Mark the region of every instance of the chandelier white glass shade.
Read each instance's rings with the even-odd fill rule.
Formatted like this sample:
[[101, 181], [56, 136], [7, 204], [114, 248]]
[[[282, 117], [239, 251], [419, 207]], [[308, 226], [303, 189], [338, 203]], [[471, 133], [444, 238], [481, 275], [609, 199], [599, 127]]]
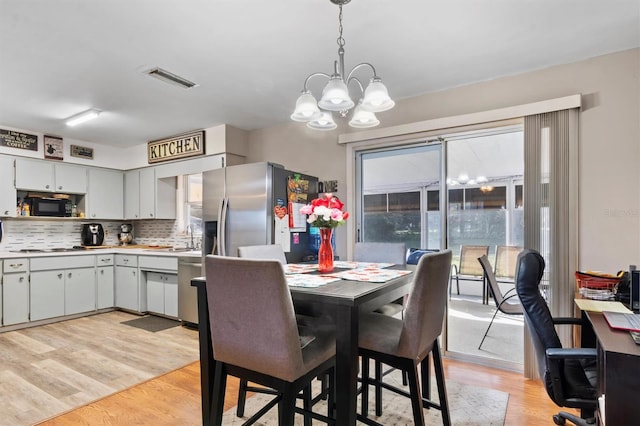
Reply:
[[[395, 103], [389, 96], [387, 88], [382, 82], [381, 78], [377, 76], [375, 68], [369, 63], [361, 63], [357, 65], [346, 75], [344, 68], [344, 47], [345, 41], [342, 35], [342, 6], [351, 0], [329, 0], [340, 7], [339, 18], [338, 61], [334, 61], [334, 71], [332, 75], [320, 72], [309, 75], [305, 80], [302, 93], [296, 102], [296, 107], [290, 118], [295, 121], [307, 122], [308, 127], [320, 130], [329, 130], [337, 127], [329, 111], [339, 112], [341, 117], [346, 117], [352, 108], [356, 107], [349, 122], [350, 126], [358, 128], [376, 127], [379, 123], [375, 113], [392, 109]], [[316, 76], [321, 76], [329, 80], [323, 90], [321, 99], [317, 101], [308, 88], [309, 81]], [[354, 72], [363, 67], [369, 67], [374, 75], [365, 89], [359, 79], [354, 76]], [[359, 88], [362, 98], [357, 100], [357, 105], [351, 97], [348, 88], [352, 82]], [[332, 123], [331, 127], [326, 123]]]

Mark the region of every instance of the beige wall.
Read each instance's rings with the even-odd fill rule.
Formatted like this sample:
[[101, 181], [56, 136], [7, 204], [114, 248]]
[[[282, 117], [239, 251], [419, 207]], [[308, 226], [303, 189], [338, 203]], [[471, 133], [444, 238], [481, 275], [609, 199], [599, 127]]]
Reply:
[[[388, 126], [507, 107], [576, 94], [583, 94], [583, 106], [580, 118], [580, 181], [579, 268], [613, 272], [627, 268], [629, 264], [640, 264], [640, 146], [640, 48], [574, 63], [423, 95], [399, 101], [393, 110], [378, 115], [383, 125]], [[346, 181], [345, 148], [337, 144], [338, 134], [351, 130], [343, 126], [332, 132], [311, 132], [303, 124], [291, 122], [280, 126], [250, 132], [248, 161], [274, 161], [292, 169], [318, 176], [322, 180], [334, 179], [339, 181], [339, 196], [346, 197]], [[346, 252], [346, 234], [342, 228], [338, 230], [338, 254], [344, 256]]]

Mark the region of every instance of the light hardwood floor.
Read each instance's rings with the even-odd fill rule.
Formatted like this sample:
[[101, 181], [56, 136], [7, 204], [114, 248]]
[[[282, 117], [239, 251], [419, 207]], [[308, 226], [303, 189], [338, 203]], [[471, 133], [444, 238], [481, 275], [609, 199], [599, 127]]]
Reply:
[[[0, 425], [28, 425], [59, 413], [65, 413], [40, 423], [46, 425], [201, 425], [201, 415], [197, 331], [177, 326], [154, 334], [121, 323], [137, 317], [120, 311], [107, 313], [13, 332], [0, 333]], [[552, 423], [551, 416], [559, 410], [549, 399], [539, 381], [526, 380], [519, 374], [445, 359], [445, 373], [447, 378], [460, 383], [490, 388], [509, 393], [505, 425], [548, 425]], [[230, 378], [225, 406], [229, 408], [235, 405], [238, 383]]]
[[[200, 407], [199, 363], [198, 362], [151, 380], [39, 424], [43, 426], [84, 425], [152, 425], [156, 426], [193, 425], [201, 425]], [[546, 426], [553, 423], [550, 417], [559, 410], [547, 396], [539, 380], [526, 380], [519, 374], [449, 360], [445, 360], [445, 374], [447, 378], [463, 383], [492, 388], [510, 393], [505, 421], [505, 425]], [[232, 407], [236, 404], [238, 382], [230, 378], [225, 399], [225, 410]]]

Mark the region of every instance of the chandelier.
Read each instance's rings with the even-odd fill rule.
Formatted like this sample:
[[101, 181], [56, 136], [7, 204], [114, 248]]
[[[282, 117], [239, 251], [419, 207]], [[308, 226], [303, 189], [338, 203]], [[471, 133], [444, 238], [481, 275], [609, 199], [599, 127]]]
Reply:
[[[322, 72], [313, 73], [305, 79], [302, 93], [297, 100], [295, 110], [291, 116], [292, 121], [306, 122], [308, 127], [318, 130], [331, 130], [337, 127], [331, 112], [338, 112], [341, 117], [346, 117], [351, 109], [355, 107], [349, 121], [350, 126], [358, 128], [367, 128], [376, 126], [380, 123], [374, 113], [392, 109], [395, 103], [389, 96], [387, 89], [376, 72], [375, 68], [369, 63], [361, 63], [355, 66], [349, 73], [345, 75], [344, 62], [344, 44], [342, 18], [342, 6], [350, 2], [350, 0], [329, 0], [339, 6], [339, 35], [337, 39], [338, 49], [338, 60], [334, 62], [334, 73], [330, 75]], [[308, 89], [310, 79], [317, 76], [323, 76], [329, 80], [324, 88], [320, 102], [315, 98]], [[373, 74], [366, 88], [353, 74], [362, 67], [369, 67]], [[362, 97], [355, 103], [349, 95], [348, 87], [353, 82], [360, 90]]]

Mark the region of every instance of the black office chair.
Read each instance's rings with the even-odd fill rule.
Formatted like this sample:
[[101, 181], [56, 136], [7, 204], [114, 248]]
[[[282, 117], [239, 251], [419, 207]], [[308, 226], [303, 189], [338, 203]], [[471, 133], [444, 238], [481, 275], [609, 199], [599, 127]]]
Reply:
[[536, 250], [526, 249], [518, 255], [516, 274], [516, 288], [524, 313], [525, 322], [529, 330], [534, 347], [540, 375], [549, 396], [560, 407], [576, 408], [580, 410], [580, 417], [562, 411], [553, 416], [554, 423], [561, 426], [567, 420], [581, 426], [595, 424], [594, 414], [597, 404], [596, 390], [597, 386], [596, 352], [595, 348], [563, 348], [554, 327], [557, 324], [581, 324], [580, 318], [552, 318], [546, 302], [542, 296], [539, 286], [545, 267], [544, 259]]

